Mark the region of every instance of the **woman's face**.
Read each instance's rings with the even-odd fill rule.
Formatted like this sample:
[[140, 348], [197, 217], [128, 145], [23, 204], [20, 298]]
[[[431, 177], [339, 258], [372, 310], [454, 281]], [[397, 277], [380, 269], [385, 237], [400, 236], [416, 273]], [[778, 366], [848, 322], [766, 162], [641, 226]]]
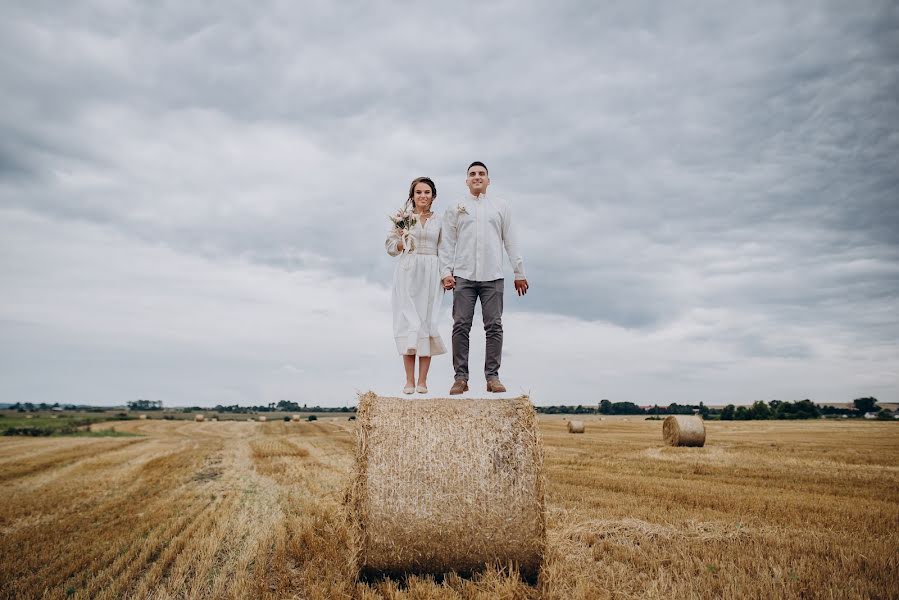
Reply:
[[429, 185], [424, 182], [420, 182], [413, 187], [413, 205], [417, 211], [428, 211], [433, 201], [432, 191]]

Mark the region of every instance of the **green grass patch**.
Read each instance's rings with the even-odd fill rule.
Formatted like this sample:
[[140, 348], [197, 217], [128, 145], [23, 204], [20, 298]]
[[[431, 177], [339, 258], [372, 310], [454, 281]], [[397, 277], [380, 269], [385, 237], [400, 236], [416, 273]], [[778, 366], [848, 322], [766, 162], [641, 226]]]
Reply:
[[54, 416], [43, 414], [32, 414], [30, 419], [26, 414], [16, 413], [12, 414], [6, 413], [0, 421], [0, 435], [9, 436], [43, 437], [58, 436], [103, 437], [132, 437], [140, 435], [134, 433], [117, 431], [113, 428], [100, 431], [89, 431], [89, 425], [114, 420], [128, 420], [118, 415], [112, 414], [83, 414], [71, 415], [61, 414]]

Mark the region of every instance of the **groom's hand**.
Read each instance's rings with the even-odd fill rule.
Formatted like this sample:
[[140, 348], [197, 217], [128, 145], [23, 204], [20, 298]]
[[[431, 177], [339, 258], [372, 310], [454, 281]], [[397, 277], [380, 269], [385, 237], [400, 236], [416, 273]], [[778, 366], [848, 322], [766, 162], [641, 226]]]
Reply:
[[518, 295], [522, 296], [526, 294], [528, 289], [528, 283], [526, 279], [517, 279], [513, 282]]
[[454, 289], [455, 285], [455, 278], [451, 275], [447, 275], [449, 276], [444, 277], [442, 281], [444, 290], [450, 290]]

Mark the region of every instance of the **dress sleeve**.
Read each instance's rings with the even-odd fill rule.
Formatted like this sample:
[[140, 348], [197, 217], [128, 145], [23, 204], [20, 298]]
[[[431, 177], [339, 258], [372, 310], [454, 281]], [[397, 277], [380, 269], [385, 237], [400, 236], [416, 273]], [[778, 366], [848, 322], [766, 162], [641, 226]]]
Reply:
[[388, 233], [385, 242], [385, 246], [387, 253], [391, 256], [397, 256], [401, 253], [398, 247], [400, 241], [400, 237], [396, 233], [396, 228], [392, 228]]

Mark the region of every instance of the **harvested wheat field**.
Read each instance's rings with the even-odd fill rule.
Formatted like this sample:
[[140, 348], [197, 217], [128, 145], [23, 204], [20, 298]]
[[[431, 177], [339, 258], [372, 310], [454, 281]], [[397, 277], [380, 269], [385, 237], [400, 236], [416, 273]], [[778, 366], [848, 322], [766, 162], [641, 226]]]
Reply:
[[471, 579], [455, 577], [355, 582], [343, 499], [352, 474], [355, 424], [339, 418], [305, 422], [208, 422], [144, 420], [103, 424], [143, 435], [119, 438], [0, 438], [0, 596], [7, 598], [667, 598], [896, 598], [899, 586], [899, 422], [707, 422], [708, 440], [704, 448], [665, 447], [659, 421], [585, 418], [586, 434], [572, 436], [560, 415], [540, 419], [545, 452], [548, 551], [536, 586], [494, 568]]

